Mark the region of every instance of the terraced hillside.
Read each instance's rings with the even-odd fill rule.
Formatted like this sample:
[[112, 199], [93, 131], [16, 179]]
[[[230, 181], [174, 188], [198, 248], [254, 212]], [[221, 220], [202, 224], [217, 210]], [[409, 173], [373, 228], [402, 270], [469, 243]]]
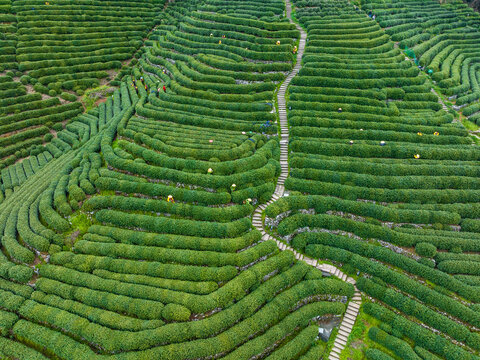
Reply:
[[[478, 148], [467, 130], [435, 94], [456, 95], [456, 105], [475, 122], [476, 105], [478, 15], [459, 2], [363, 2], [359, 8], [346, 0], [249, 1], [245, 0], [121, 1], [64, 1], [0, 0], [0, 72], [0, 359], [261, 359], [476, 360], [480, 358], [480, 224]], [[89, 89], [107, 83], [113, 94], [86, 112], [78, 97]], [[322, 340], [329, 325], [341, 323], [327, 342]]]
[[429, 73], [440, 89], [454, 104], [454, 109], [458, 110], [471, 121], [478, 124], [480, 120], [480, 89], [479, 85], [480, 73], [479, 57], [480, 21], [480, 15], [461, 1], [455, 1], [442, 5], [435, 1], [378, 2], [372, 1], [366, 1], [363, 8], [376, 13], [376, 19], [387, 34], [391, 35], [392, 40], [397, 41], [400, 49], [411, 48], [411, 56], [416, 57], [419, 64]]
[[[12, 76], [2, 76], [0, 80], [0, 92], [2, 107], [0, 111], [0, 165], [3, 169], [1, 179], [4, 186], [4, 191], [10, 188], [6, 182], [7, 171], [6, 167], [25, 157], [37, 155], [48, 151], [47, 147], [41, 146], [48, 143], [55, 137], [51, 134], [63, 128], [61, 123], [70, 120], [82, 112], [83, 108], [79, 102], [63, 103], [56, 97], [45, 97], [36, 92], [30, 92], [21, 82], [13, 80]], [[15, 167], [11, 166], [10, 171]]]
[[99, 79], [109, 77], [108, 70], [121, 68], [123, 61], [129, 60], [142, 43], [153, 24], [155, 15], [163, 1], [146, 2], [142, 1], [69, 1], [17, 0], [12, 3], [11, 11], [16, 14], [17, 26], [16, 60], [20, 71], [28, 71], [28, 75], [42, 85], [58, 93], [64, 90], [83, 89], [99, 83]]
[[478, 306], [480, 293], [478, 286], [478, 211], [477, 187], [479, 151], [460, 123], [452, 123], [453, 116], [445, 112], [432, 92], [427, 76], [405, 57], [384, 30], [363, 11], [344, 1], [296, 1], [296, 16], [308, 34], [302, 69], [289, 86], [288, 116], [290, 140], [289, 149], [290, 174], [285, 183], [287, 195], [266, 208], [265, 226], [295, 249], [314, 259], [331, 262], [356, 279], [356, 285], [367, 297], [345, 350], [334, 348], [330, 359], [364, 356], [368, 359], [477, 359], [480, 348]]
[[[84, 111], [82, 105], [76, 95], [82, 95], [85, 89], [97, 86], [124, 73], [125, 67], [139, 48], [155, 22], [155, 17], [163, 8], [163, 2], [125, 1], [114, 2], [92, 1], [85, 2], [73, 1], [9, 1], [0, 1], [0, 25], [2, 34], [0, 41], [0, 169], [4, 168], [22, 159], [42, 153], [48, 153], [47, 158], [55, 155], [52, 147], [62, 148], [58, 143], [56, 133], [64, 128], [65, 124]], [[8, 177], [4, 170], [0, 180], [3, 184], [3, 191], [10, 189]], [[27, 178], [29, 174], [29, 163], [23, 164]]]
[[[0, 202], [0, 238], [3, 246], [0, 258], [0, 357], [27, 359], [90, 359], [103, 358], [134, 359], [192, 359], [211, 358], [244, 359], [318, 359], [327, 347], [318, 337], [318, 322], [341, 316], [355, 288], [335, 278], [325, 279], [321, 271], [295, 259], [293, 252], [280, 252], [274, 240], [264, 241], [260, 232], [252, 227], [251, 216], [255, 206], [271, 198], [280, 171], [275, 92], [294, 65], [300, 31], [284, 17], [285, 3], [279, 0], [257, 3], [253, 1], [179, 1], [164, 8], [151, 8], [161, 14], [143, 47], [139, 59], [108, 101], [88, 113], [71, 117], [42, 152], [2, 171], [3, 192]], [[79, 16], [73, 9], [69, 16]]]

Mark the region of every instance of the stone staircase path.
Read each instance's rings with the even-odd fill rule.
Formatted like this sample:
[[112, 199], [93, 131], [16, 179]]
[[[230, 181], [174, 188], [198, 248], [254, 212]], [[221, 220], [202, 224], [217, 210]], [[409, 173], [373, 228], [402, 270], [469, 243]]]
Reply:
[[[266, 207], [274, 202], [283, 196], [285, 190], [284, 183], [288, 175], [288, 127], [286, 107], [286, 91], [288, 86], [293, 78], [299, 71], [301, 67], [301, 60], [305, 49], [307, 34], [298, 24], [295, 24], [301, 35], [298, 48], [296, 65], [286, 78], [280, 87], [277, 96], [279, 114], [280, 136], [280, 160], [281, 170], [273, 196], [268, 202], [257, 207], [253, 214], [252, 222], [255, 228], [262, 233], [262, 240], [275, 240], [280, 250], [285, 250], [292, 251], [297, 259], [317, 268], [323, 272], [330, 274], [350, 283], [354, 286], [355, 290], [354, 294], [348, 305], [328, 359], [331, 360], [339, 360], [341, 351], [346, 347], [347, 340], [356, 320], [361, 303], [361, 295], [355, 285], [356, 283], [354, 279], [349, 277], [333, 265], [325, 264], [318, 264], [317, 260], [305, 256], [284, 243], [266, 233], [262, 221], [262, 214]], [[290, 1], [286, 0], [286, 15], [290, 22], [294, 23], [291, 17], [292, 10]]]

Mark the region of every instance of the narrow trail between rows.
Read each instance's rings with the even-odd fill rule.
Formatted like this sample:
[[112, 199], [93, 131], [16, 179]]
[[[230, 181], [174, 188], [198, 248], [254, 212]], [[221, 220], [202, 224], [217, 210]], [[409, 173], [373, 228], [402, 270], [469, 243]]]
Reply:
[[293, 78], [300, 71], [302, 57], [305, 49], [307, 34], [299, 25], [293, 22], [291, 15], [292, 9], [290, 1], [286, 0], [286, 15], [289, 21], [294, 24], [301, 34], [298, 49], [296, 62], [295, 66], [286, 78], [280, 87], [277, 95], [279, 115], [280, 135], [280, 156], [281, 172], [273, 196], [267, 203], [257, 207], [253, 214], [252, 222], [256, 229], [262, 233], [262, 240], [275, 240], [280, 250], [287, 250], [292, 251], [297, 259], [305, 262], [309, 265], [313, 266], [324, 272], [335, 276], [354, 285], [355, 291], [353, 296], [348, 305], [340, 326], [329, 356], [329, 360], [338, 360], [342, 351], [345, 347], [350, 333], [356, 320], [361, 303], [361, 295], [355, 285], [356, 283], [354, 279], [349, 277], [333, 265], [325, 264], [320, 264], [314, 259], [309, 258], [298, 252], [286, 244], [271, 236], [266, 232], [262, 220], [262, 213], [265, 208], [284, 195], [285, 188], [284, 183], [288, 175], [288, 143], [289, 139], [288, 126], [286, 107], [286, 94], [287, 88]]

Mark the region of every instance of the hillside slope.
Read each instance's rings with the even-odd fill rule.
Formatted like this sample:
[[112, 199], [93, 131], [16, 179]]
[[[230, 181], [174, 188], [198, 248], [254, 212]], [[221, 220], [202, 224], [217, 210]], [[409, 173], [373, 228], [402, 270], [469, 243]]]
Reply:
[[70, 122], [57, 135], [66, 144], [47, 165], [12, 184], [20, 168], [9, 167], [3, 202], [0, 206], [1, 263], [2, 333], [8, 337], [0, 339], [0, 355], [25, 359], [46, 358], [76, 359], [115, 358], [122, 359], [263, 358], [318, 358], [326, 348], [318, 338], [318, 321], [342, 316], [354, 286], [334, 278], [326, 280], [320, 271], [296, 260], [291, 252], [280, 252], [274, 240], [264, 241], [249, 219], [255, 206], [271, 198], [280, 169], [274, 93], [293, 66], [299, 31], [284, 17], [284, 2], [272, 0], [260, 8], [253, 2], [211, 1], [176, 2], [166, 8], [160, 25], [153, 29], [137, 63], [107, 102]]

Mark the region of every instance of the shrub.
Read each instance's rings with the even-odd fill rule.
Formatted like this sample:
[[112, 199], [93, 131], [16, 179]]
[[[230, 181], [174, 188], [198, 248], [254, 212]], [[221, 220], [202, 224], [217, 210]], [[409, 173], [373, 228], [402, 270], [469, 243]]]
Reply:
[[183, 306], [178, 304], [170, 303], [165, 306], [162, 311], [162, 316], [165, 320], [170, 321], [181, 322], [188, 321], [191, 315], [191, 314], [190, 310]]
[[415, 246], [415, 250], [418, 255], [430, 258], [433, 258], [436, 254], [437, 250], [435, 246], [429, 243], [417, 243]]

